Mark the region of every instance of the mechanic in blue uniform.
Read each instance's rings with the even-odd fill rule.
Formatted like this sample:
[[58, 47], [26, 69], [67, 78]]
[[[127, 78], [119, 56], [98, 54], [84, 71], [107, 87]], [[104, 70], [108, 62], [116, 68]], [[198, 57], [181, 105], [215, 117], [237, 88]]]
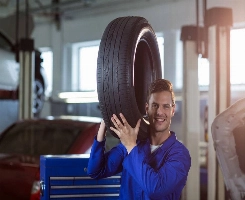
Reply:
[[119, 199], [132, 200], [146, 199], [159, 200], [180, 200], [181, 192], [186, 183], [188, 174], [191, 164], [191, 160], [188, 149], [182, 143], [178, 141], [174, 132], [170, 130], [171, 119], [174, 115], [175, 109], [175, 97], [171, 82], [165, 79], [158, 79], [151, 84], [149, 88], [147, 100], [145, 108], [150, 123], [149, 128], [150, 135], [148, 139], [144, 141], [137, 141], [137, 136], [140, 125], [140, 118], [133, 129], [129, 124], [121, 112], [118, 117], [114, 114], [111, 118], [115, 128], [109, 127], [120, 137], [120, 143], [109, 151], [105, 153], [105, 134], [106, 130], [105, 123], [102, 121], [96, 138], [95, 139], [92, 148], [88, 165], [88, 174], [93, 178], [99, 179], [111, 176], [116, 174], [122, 172], [121, 180], [120, 195]]

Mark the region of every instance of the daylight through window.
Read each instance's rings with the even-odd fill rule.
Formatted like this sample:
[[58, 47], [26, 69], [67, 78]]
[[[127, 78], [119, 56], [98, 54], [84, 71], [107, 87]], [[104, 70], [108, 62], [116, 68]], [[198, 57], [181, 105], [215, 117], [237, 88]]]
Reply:
[[[96, 74], [97, 66], [97, 58], [99, 49], [99, 45], [95, 45], [91, 46], [87, 45], [88, 46], [82, 45], [79, 49], [79, 90], [83, 92], [96, 92], [97, 88]], [[157, 39], [162, 66], [163, 67], [163, 59], [164, 61], [163, 55], [164, 47], [163, 49], [164, 42], [164, 38], [160, 35]], [[87, 41], [86, 44], [88, 44]], [[164, 71], [163, 69], [161, 70]]]

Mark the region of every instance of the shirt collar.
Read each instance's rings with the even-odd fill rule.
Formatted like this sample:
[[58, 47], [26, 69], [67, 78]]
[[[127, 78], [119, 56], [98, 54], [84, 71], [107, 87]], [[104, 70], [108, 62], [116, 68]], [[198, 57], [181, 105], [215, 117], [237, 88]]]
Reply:
[[[173, 145], [177, 139], [175, 132], [171, 131], [170, 130], [170, 135], [163, 143], [160, 148], [163, 150], [167, 150], [171, 145], [172, 147], [172, 143]], [[148, 142], [150, 147], [150, 140], [148, 137], [147, 142], [147, 144]]]

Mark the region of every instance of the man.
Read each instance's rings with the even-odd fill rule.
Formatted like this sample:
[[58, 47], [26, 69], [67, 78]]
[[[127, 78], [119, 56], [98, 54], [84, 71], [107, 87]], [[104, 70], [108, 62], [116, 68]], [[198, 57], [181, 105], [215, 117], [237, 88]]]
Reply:
[[121, 142], [109, 151], [105, 153], [105, 123], [102, 121], [96, 138], [93, 145], [88, 166], [88, 173], [91, 177], [99, 179], [114, 175], [122, 171], [120, 193], [119, 199], [135, 200], [142, 199], [167, 200], [180, 200], [181, 192], [186, 183], [187, 178], [191, 163], [189, 152], [184, 145], [177, 140], [174, 132], [170, 131], [171, 118], [174, 116], [175, 108], [175, 98], [171, 82], [164, 79], [158, 79], [151, 84], [149, 88], [147, 100], [145, 108], [149, 119], [149, 129], [150, 135], [148, 139], [144, 141], [137, 141], [137, 136], [140, 125], [140, 118], [133, 129], [129, 124], [121, 112], [118, 117], [114, 114], [111, 119], [115, 127], [110, 127], [118, 136]]

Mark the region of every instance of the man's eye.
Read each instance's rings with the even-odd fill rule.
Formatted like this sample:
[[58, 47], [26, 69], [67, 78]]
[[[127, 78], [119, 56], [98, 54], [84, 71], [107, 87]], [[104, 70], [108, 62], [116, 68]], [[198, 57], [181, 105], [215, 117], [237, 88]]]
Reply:
[[163, 105], [164, 109], [170, 109], [171, 105], [169, 104], [165, 104]]
[[155, 104], [152, 105], [153, 108], [156, 108], [159, 107]]

